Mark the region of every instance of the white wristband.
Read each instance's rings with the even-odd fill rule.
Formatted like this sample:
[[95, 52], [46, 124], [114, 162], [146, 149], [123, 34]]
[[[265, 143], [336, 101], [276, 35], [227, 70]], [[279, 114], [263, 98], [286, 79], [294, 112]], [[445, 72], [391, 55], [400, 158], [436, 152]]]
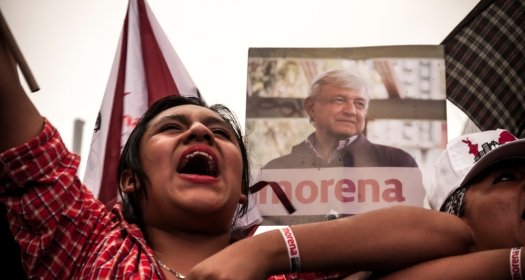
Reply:
[[510, 252], [510, 267], [511, 279], [514, 280], [522, 280], [521, 261], [521, 252], [522, 248], [520, 247], [515, 247], [517, 248], [512, 248]]
[[285, 241], [287, 247], [290, 263], [290, 268], [291, 272], [299, 272], [301, 264], [300, 259], [299, 251], [296, 239], [290, 227], [288, 226], [283, 228], [279, 228], [280, 231]]

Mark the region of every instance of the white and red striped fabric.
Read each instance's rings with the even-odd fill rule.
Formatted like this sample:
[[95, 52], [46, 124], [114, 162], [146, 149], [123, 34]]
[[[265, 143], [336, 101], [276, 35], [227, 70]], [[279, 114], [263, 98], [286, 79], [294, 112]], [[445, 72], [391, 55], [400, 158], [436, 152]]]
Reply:
[[153, 14], [145, 0], [130, 0], [129, 5], [122, 32], [112, 69], [95, 127], [85, 172], [84, 183], [89, 186], [95, 195], [108, 206], [112, 206], [117, 200], [117, 168], [121, 150], [136, 122], [150, 105], [157, 100], [168, 95], [176, 95], [200, 97], [198, 91]]

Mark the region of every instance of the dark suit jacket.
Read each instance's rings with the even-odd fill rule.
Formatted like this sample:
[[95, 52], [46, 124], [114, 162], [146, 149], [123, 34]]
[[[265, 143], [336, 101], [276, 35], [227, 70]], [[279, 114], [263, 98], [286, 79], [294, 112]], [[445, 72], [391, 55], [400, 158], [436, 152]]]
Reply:
[[272, 160], [262, 168], [267, 169], [306, 168], [337, 167], [416, 167], [418, 166], [414, 158], [404, 151], [398, 148], [371, 143], [362, 133], [351, 144], [344, 148], [334, 160], [327, 164], [325, 160], [318, 158], [312, 150], [308, 147], [304, 141], [292, 147], [291, 153]]

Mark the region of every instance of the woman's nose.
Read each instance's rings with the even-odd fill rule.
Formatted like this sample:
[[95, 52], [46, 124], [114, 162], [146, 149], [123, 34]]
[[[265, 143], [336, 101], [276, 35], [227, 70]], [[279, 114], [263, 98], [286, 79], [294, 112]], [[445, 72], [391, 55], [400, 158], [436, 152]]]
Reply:
[[185, 140], [186, 143], [189, 143], [193, 141], [196, 142], [206, 142], [210, 145], [214, 143], [214, 138], [213, 134], [209, 129], [209, 128], [199, 122], [195, 122], [197, 123], [192, 124], [190, 128], [188, 129], [187, 134]]

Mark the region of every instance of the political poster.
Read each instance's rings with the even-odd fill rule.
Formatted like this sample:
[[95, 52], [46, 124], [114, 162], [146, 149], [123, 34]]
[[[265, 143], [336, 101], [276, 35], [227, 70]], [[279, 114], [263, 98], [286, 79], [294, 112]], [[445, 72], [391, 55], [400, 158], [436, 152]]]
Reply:
[[433, 183], [435, 161], [446, 145], [447, 138], [444, 52], [442, 46], [423, 45], [419, 46], [389, 46], [346, 48], [250, 48], [247, 71], [246, 137], [249, 145], [252, 167], [252, 181], [272, 181], [278, 183], [297, 211], [289, 215], [271, 188], [264, 188], [253, 195], [266, 224], [289, 224], [311, 222], [357, 214], [380, 208], [399, 205], [426, 206], [424, 185]]

